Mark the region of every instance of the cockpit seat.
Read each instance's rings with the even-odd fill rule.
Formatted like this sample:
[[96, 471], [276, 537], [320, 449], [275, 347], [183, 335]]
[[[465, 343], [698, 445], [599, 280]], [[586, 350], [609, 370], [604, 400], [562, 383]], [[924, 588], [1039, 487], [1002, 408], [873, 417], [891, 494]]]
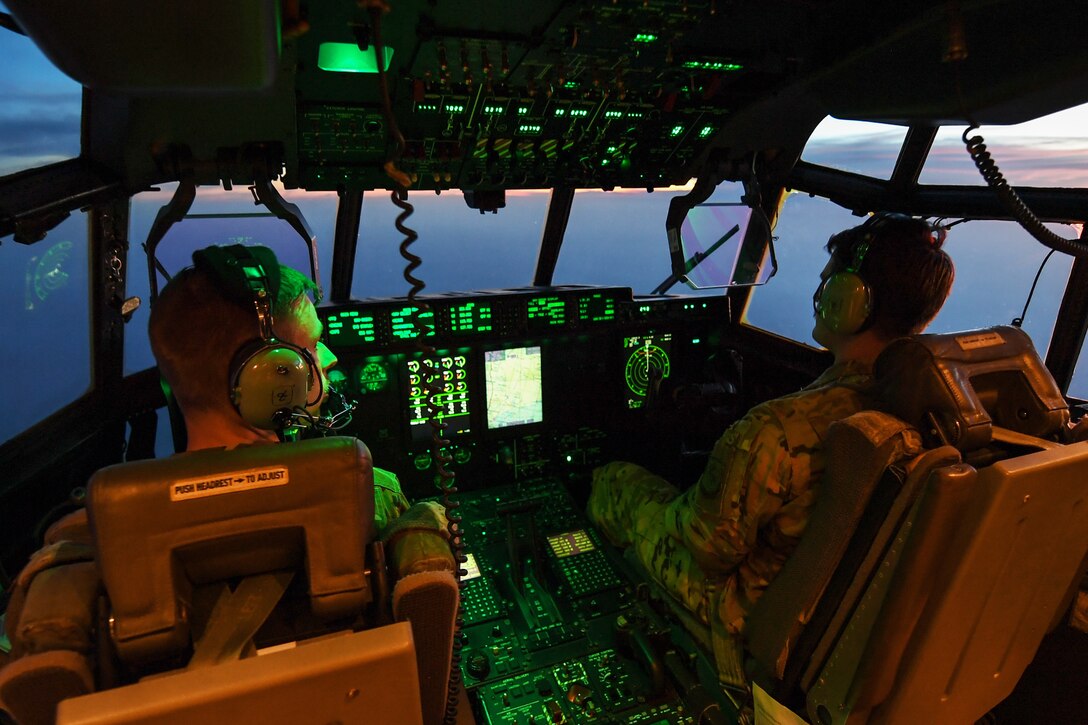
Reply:
[[[108, 603], [100, 607], [97, 640], [107, 651], [88, 658], [85, 645], [58, 647], [80, 655], [80, 663], [37, 661], [49, 671], [33, 673], [31, 662], [11, 664], [24, 682], [57, 682], [67, 697], [87, 691], [87, 672], [95, 672], [98, 690], [154, 673], [154, 678], [61, 702], [58, 722], [107, 722], [119, 703], [153, 721], [186, 720], [222, 707], [267, 712], [276, 713], [279, 699], [318, 697], [332, 709], [306, 711], [319, 719], [351, 721], [388, 713], [388, 722], [438, 722], [444, 709], [458, 596], [447, 546], [444, 559], [431, 539], [446, 545], [435, 530], [420, 538], [409, 519], [391, 544], [398, 578], [390, 597], [384, 551], [373, 527], [373, 469], [368, 449], [354, 438], [327, 438], [297, 443], [199, 451], [164, 459], [115, 465], [97, 472], [89, 485], [88, 512], [94, 547], [94, 583], [100, 578]], [[223, 691], [210, 685], [221, 678], [192, 676], [212, 666], [230, 666], [229, 679], [243, 684]], [[43, 716], [23, 702], [19, 722], [52, 722], [52, 711]], [[294, 642], [299, 646], [256, 658], [254, 652]], [[376, 673], [386, 672], [382, 693], [375, 692]], [[284, 678], [282, 672], [298, 672], [297, 679]], [[179, 687], [189, 694], [178, 700]]]
[[[806, 532], [797, 549], [752, 611], [746, 632], [752, 678], [777, 699], [818, 723], [972, 723], [1009, 695], [1062, 604], [1088, 549], [1088, 443], [1060, 444], [1069, 417], [1063, 398], [1023, 332], [1002, 327], [960, 334], [915, 336], [892, 343], [876, 362], [876, 375], [886, 413], [868, 411], [835, 424], [828, 433], [828, 471]], [[909, 455], [888, 455], [887, 436], [872, 433], [905, 425], [929, 447]]]
[[[928, 446], [953, 445], [970, 460], [985, 462], [981, 457], [992, 442], [1013, 443], [1024, 436], [1057, 442], [1069, 418], [1068, 405], [1028, 336], [1020, 328], [1000, 326], [958, 334], [927, 334], [900, 339], [888, 347], [876, 362], [875, 373], [879, 390], [878, 397], [884, 409], [915, 427], [925, 438]], [[1039, 441], [1024, 440], [1028, 447], [1039, 445]]]

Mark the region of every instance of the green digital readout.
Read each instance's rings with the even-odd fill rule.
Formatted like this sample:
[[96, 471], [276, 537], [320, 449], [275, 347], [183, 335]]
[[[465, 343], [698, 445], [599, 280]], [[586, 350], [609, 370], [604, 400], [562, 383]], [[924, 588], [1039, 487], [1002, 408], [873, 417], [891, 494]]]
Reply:
[[459, 305], [453, 305], [448, 308], [448, 320], [451, 333], [455, 335], [465, 335], [477, 333], [489, 332], [493, 330], [493, 312], [491, 304], [475, 302], [467, 302]]
[[434, 312], [429, 310], [417, 314], [418, 308], [410, 305], [399, 309], [395, 309], [390, 312], [391, 329], [394, 338], [402, 340], [410, 340], [416, 338], [417, 334], [416, 325], [429, 328], [427, 336], [435, 335], [434, 324]]
[[531, 330], [564, 325], [566, 321], [566, 314], [565, 303], [561, 298], [552, 296], [531, 298], [528, 302], [528, 325]]
[[422, 441], [431, 438], [431, 427], [427, 424], [432, 418], [446, 424], [445, 437], [470, 432], [470, 389], [466, 355], [456, 354], [430, 359], [407, 360], [409, 421], [413, 440]]
[[594, 293], [583, 297], [578, 300], [578, 313], [580, 321], [593, 323], [613, 321], [616, 316], [615, 299], [603, 293]]
[[343, 310], [326, 314], [325, 327], [330, 342], [333, 347], [355, 345], [375, 342], [377, 338], [375, 319], [372, 315], [363, 314], [356, 310]]
[[718, 71], [739, 71], [745, 69], [742, 64], [724, 61], [703, 61], [691, 60], [683, 63], [683, 67], [688, 69]]

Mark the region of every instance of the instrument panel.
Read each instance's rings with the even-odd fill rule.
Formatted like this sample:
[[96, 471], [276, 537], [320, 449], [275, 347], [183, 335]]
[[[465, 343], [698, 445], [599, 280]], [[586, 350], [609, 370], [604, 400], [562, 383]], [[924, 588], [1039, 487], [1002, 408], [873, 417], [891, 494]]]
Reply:
[[[326, 342], [339, 359], [330, 380], [358, 405], [345, 432], [367, 442], [376, 465], [396, 472], [409, 499], [441, 499], [436, 450], [454, 474], [468, 571], [462, 579], [463, 638], [459, 647], [462, 677], [477, 723], [644, 723], [648, 725], [736, 722], [736, 707], [718, 686], [713, 664], [659, 601], [648, 599], [645, 579], [589, 523], [583, 513], [591, 468], [617, 457], [646, 463], [647, 451], [665, 461], [681, 458], [675, 434], [686, 425], [661, 425], [654, 416], [679, 380], [698, 384], [700, 372], [730, 315], [728, 297], [633, 297], [630, 288], [569, 286], [441, 295], [427, 298], [369, 300], [320, 307]], [[443, 442], [433, 441], [439, 425]], [[668, 467], [652, 466], [668, 477]]]
[[566, 723], [720, 724], [737, 722], [737, 707], [718, 685], [713, 663], [671, 618], [667, 607], [650, 595], [638, 572], [587, 523], [579, 505], [560, 482], [550, 477], [511, 484], [463, 496], [460, 506], [469, 561], [462, 591], [463, 636], [460, 657], [462, 676], [478, 724]]
[[327, 343], [339, 361], [330, 378], [340, 391], [359, 404], [352, 421], [343, 432], [363, 439], [373, 451], [376, 465], [398, 471], [409, 497], [433, 496], [433, 437], [436, 423], [442, 425], [443, 453], [452, 458], [459, 488], [483, 488], [541, 475], [576, 473], [622, 453], [627, 434], [642, 425], [645, 409], [654, 407], [665, 383], [695, 377], [712, 341], [729, 317], [727, 297], [634, 298], [629, 288], [567, 286], [439, 295], [410, 302], [402, 298], [325, 305], [319, 309]]

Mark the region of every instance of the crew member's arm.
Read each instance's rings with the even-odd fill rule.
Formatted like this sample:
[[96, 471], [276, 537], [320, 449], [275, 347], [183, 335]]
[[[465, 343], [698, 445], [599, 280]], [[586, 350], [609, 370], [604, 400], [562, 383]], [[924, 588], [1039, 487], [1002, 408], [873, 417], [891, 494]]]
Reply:
[[718, 441], [705, 470], [697, 483], [671, 502], [665, 511], [665, 525], [669, 534], [684, 544], [706, 573], [725, 573], [738, 566], [755, 547], [762, 528], [778, 514], [790, 489], [792, 470], [788, 447], [781, 427], [774, 415], [766, 408], [756, 408], [728, 429]]
[[375, 467], [374, 472], [374, 482], [375, 512], [374, 516], [375, 528], [379, 533], [384, 531], [388, 525], [402, 514], [409, 508], [409, 503], [403, 493], [397, 476], [391, 472]]

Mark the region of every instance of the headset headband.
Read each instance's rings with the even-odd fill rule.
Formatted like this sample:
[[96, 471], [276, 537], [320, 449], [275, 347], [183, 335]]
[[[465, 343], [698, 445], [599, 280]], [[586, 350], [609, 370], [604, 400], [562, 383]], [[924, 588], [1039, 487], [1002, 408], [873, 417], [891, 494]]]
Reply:
[[193, 253], [193, 261], [195, 266], [209, 271], [226, 283], [222, 289], [225, 295], [243, 306], [255, 305], [261, 339], [273, 339], [273, 309], [280, 285], [280, 269], [274, 253], [265, 246], [248, 246], [237, 244], [228, 246], [211, 246]]

